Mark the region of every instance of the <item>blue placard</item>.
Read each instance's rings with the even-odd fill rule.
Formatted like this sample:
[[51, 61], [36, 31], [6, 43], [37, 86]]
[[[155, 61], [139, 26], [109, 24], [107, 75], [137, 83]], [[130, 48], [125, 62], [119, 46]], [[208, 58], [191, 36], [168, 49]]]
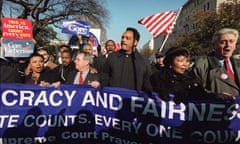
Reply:
[[2, 43], [2, 47], [4, 50], [4, 56], [7, 57], [29, 57], [34, 51], [34, 47], [35, 45], [32, 40], [15, 39], [3, 39]]
[[90, 27], [90, 23], [88, 21], [74, 20], [66, 20], [63, 22], [62, 29], [62, 33], [72, 34], [86, 36], [88, 37], [89, 35]]

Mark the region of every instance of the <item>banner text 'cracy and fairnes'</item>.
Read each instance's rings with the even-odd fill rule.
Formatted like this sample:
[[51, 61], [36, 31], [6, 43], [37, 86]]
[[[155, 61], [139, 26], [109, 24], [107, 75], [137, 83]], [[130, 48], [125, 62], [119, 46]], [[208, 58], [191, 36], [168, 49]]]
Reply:
[[63, 85], [58, 88], [19, 84], [0, 84], [1, 89], [0, 92], [0, 137], [3, 144], [12, 143], [27, 143], [31, 144], [36, 143], [108, 143], [125, 144], [123, 143], [136, 144], [155, 143], [159, 141], [170, 143], [178, 142], [183, 143], [238, 143], [240, 139], [240, 100], [238, 96], [235, 101], [229, 102], [200, 101], [177, 104], [171, 101], [167, 102], [163, 101], [155, 94], [151, 99], [144, 93], [131, 90], [115, 88], [105, 88], [100, 90], [87, 86], [67, 85]]

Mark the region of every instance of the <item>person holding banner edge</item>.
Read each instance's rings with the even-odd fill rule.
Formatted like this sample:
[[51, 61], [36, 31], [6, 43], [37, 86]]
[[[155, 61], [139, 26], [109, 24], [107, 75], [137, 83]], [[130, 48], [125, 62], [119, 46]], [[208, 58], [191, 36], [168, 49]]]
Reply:
[[184, 102], [190, 100], [202, 100], [206, 99], [211, 100], [220, 100], [219, 95], [215, 94], [217, 93], [209, 92], [205, 91], [199, 79], [192, 76], [189, 70], [190, 62], [190, 53], [187, 48], [183, 47], [172, 47], [166, 52], [165, 57], [163, 63], [164, 61], [164, 67], [161, 67], [158, 72], [153, 73], [150, 79], [152, 86], [154, 91], [157, 92], [160, 98], [165, 101], [174, 101], [175, 103], [179, 103]]
[[[187, 72], [189, 67], [190, 61], [190, 54], [188, 50], [186, 48], [182, 47], [172, 47], [166, 52], [165, 57], [163, 63], [164, 63], [164, 67], [160, 67], [155, 73], [153, 73], [150, 79], [152, 86], [154, 91], [157, 92], [160, 98], [165, 101], [168, 101], [172, 100], [178, 103], [188, 96], [187, 92], [191, 91], [188, 89], [188, 85], [190, 85], [193, 80], [192, 78], [188, 76]], [[196, 86], [198, 86], [198, 83], [196, 83]]]
[[[69, 73], [67, 76], [65, 83], [68, 84], [76, 84], [81, 85], [86, 84], [91, 86], [95, 88], [99, 88], [100, 86], [99, 77], [98, 73], [93, 70], [92, 71], [91, 64], [93, 63], [93, 59], [92, 55], [86, 52], [80, 51], [79, 51], [76, 56], [75, 61], [74, 59], [75, 66], [75, 70], [69, 72]], [[62, 83], [59, 81], [52, 84], [55, 87], [60, 87], [58, 86]]]
[[[194, 66], [192, 71], [194, 76], [200, 79], [206, 91], [217, 93], [223, 96], [222, 99], [234, 99], [235, 96], [239, 96], [240, 94], [240, 60], [233, 57], [233, 53], [236, 49], [237, 42], [239, 37], [239, 33], [236, 29], [228, 28], [224, 28], [214, 33], [212, 40], [213, 52], [209, 53], [208, 57], [199, 59]], [[233, 77], [232, 79], [230, 74], [229, 74], [225, 64], [224, 63], [226, 59], [229, 63], [230, 67], [230, 71], [232, 72]]]
[[42, 86], [48, 86], [52, 83], [56, 81], [54, 75], [55, 74], [51, 72], [53, 71], [46, 70], [46, 68], [44, 68], [44, 60], [43, 56], [37, 53], [33, 53], [29, 58], [28, 67], [30, 70], [29, 74], [25, 75], [25, 78], [24, 83], [27, 84], [40, 84]]

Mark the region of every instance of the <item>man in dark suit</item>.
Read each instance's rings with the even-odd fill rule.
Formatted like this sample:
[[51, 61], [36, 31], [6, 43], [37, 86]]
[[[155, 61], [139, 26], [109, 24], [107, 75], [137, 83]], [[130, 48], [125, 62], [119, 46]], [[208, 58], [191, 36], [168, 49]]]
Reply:
[[72, 52], [69, 50], [65, 50], [61, 52], [61, 64], [60, 64], [53, 70], [55, 73], [56, 79], [60, 81], [62, 82], [60, 83], [65, 83], [67, 77], [69, 73], [70, 72], [75, 70], [75, 65], [72, 58]]
[[151, 68], [150, 64], [147, 59], [146, 59], [138, 52], [136, 48], [140, 38], [140, 35], [138, 31], [134, 28], [127, 28], [125, 32], [123, 34], [121, 38], [121, 50], [120, 50], [109, 55], [103, 69], [103, 71], [101, 75], [101, 84], [104, 86], [108, 86], [124, 88], [131, 89], [139, 91], [145, 91], [149, 93], [152, 91], [150, 81], [149, 79], [151, 74]]
[[240, 95], [240, 60], [233, 57], [233, 53], [236, 49], [237, 41], [239, 36], [239, 32], [235, 29], [228, 28], [224, 28], [214, 33], [212, 41], [213, 51], [206, 58], [202, 58], [198, 60], [193, 68], [193, 72], [195, 76], [201, 80], [203, 85], [205, 89], [209, 92], [220, 94], [221, 94], [226, 97], [223, 98], [230, 98], [230, 99]]
[[93, 67], [96, 68], [99, 73], [103, 71], [103, 67], [109, 54], [110, 54], [115, 51], [116, 47], [115, 42], [112, 40], [107, 40], [105, 44], [106, 53], [105, 55], [101, 55], [95, 58], [94, 60]]
[[91, 85], [91, 86], [96, 88], [100, 86], [99, 77], [97, 73], [93, 71], [92, 71], [90, 66], [93, 62], [93, 57], [89, 53], [83, 52], [78, 52], [76, 57], [74, 61], [75, 63], [75, 68], [76, 70], [69, 73], [67, 77], [66, 82], [68, 84], [86, 84]]

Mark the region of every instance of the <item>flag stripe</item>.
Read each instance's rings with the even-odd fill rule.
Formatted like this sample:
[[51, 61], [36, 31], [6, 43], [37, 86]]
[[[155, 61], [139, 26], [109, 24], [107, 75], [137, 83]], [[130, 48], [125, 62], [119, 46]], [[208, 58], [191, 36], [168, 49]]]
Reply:
[[169, 11], [161, 13], [160, 13], [149, 16], [145, 18], [140, 19], [138, 22], [140, 24], [144, 25], [153, 36], [155, 37], [162, 33], [166, 33], [167, 34], [171, 33], [174, 26], [176, 17], [176, 13], [173, 11]]
[[163, 26], [161, 28], [159, 24], [154, 32], [156, 33], [153, 35], [158, 35], [163, 32], [165, 33], [170, 29], [173, 22], [174, 21], [167, 21], [161, 25]]
[[[159, 24], [160, 25], [162, 25], [162, 22], [163, 24], [166, 19], [166, 17], [165, 19], [166, 15], [160, 15], [160, 18], [159, 16], [155, 18], [157, 19], [154, 19], [154, 23], [150, 26], [149, 27], [150, 31], [151, 30]], [[162, 21], [158, 20], [161, 19], [162, 19]]]
[[173, 22], [174, 18], [175, 17], [171, 15], [167, 15], [161, 20], [163, 21], [158, 20], [151, 30], [156, 35], [157, 34], [161, 34], [159, 33], [163, 32], [168, 29], [170, 24]]
[[168, 13], [163, 13], [165, 14], [161, 15], [161, 17], [157, 17], [154, 21], [155, 21], [155, 25], [150, 26], [152, 27], [156, 27], [158, 25], [163, 25], [164, 27], [164, 23], [165, 23], [169, 21], [169, 18], [170, 14]]

